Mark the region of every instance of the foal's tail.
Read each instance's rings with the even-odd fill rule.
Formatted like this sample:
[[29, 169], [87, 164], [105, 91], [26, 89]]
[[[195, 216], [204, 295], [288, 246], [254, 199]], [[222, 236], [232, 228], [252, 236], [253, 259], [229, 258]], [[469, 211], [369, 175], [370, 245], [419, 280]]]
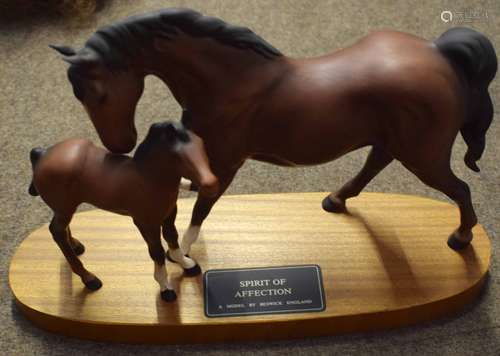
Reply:
[[[41, 158], [46, 151], [46, 150], [39, 147], [35, 148], [33, 148], [30, 152], [30, 159], [32, 167], [33, 171], [35, 167], [40, 158]], [[33, 181], [31, 181], [28, 191], [30, 195], [34, 196], [38, 196], [39, 194], [35, 187], [33, 183]]]
[[441, 54], [449, 60], [463, 83], [466, 100], [466, 112], [465, 121], [461, 129], [461, 134], [468, 147], [464, 159], [465, 163], [471, 170], [479, 172], [479, 168], [476, 163], [480, 158], [485, 148], [485, 136], [493, 118], [493, 105], [487, 88], [497, 72], [497, 58], [494, 47], [486, 36], [469, 28], [457, 27], [447, 31], [434, 41]]

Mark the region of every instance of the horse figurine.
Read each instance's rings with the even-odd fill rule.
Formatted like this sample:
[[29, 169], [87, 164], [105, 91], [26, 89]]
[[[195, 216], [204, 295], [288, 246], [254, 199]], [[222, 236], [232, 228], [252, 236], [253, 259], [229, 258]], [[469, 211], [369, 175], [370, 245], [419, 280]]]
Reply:
[[202, 139], [178, 125], [166, 122], [152, 125], [145, 139], [140, 145], [132, 158], [122, 155], [112, 154], [84, 139], [71, 139], [61, 142], [46, 150], [37, 147], [31, 151], [30, 156], [33, 168], [33, 178], [29, 191], [31, 195], [40, 195], [45, 202], [53, 211], [54, 215], [49, 227], [50, 232], [69, 263], [73, 272], [80, 276], [86, 287], [91, 290], [98, 290], [103, 283], [92, 273], [87, 270], [77, 256], [84, 252], [84, 245], [72, 236], [69, 224], [77, 208], [84, 201], [102, 209], [133, 217], [134, 222], [147, 244], [150, 256], [154, 263], [154, 278], [160, 284], [161, 298], [166, 301], [176, 300], [176, 294], [168, 280], [165, 262], [165, 252], [162, 246], [160, 236], [162, 232], [169, 248], [169, 257], [183, 267], [186, 275], [191, 276], [198, 275], [201, 271], [200, 267], [179, 248], [177, 232], [175, 226], [176, 204], [181, 176], [187, 177], [201, 187], [200, 193], [210, 195], [217, 193], [217, 180], [210, 170]]
[[76, 97], [84, 106], [104, 145], [113, 152], [127, 152], [133, 149], [137, 136], [134, 121], [135, 108], [144, 88], [144, 76], [157, 75], [167, 86], [184, 111], [182, 123], [204, 140], [211, 166], [220, 183], [218, 195], [211, 197], [199, 195], [195, 205], [190, 226], [180, 246], [188, 252], [212, 206], [226, 189], [245, 160], [249, 158], [285, 166], [322, 164], [364, 146], [372, 147], [365, 164], [358, 175], [324, 199], [322, 205], [326, 211], [338, 213], [346, 211], [346, 200], [357, 195], [382, 169], [396, 159], [426, 184], [442, 192], [456, 202], [460, 210], [460, 225], [448, 238], [448, 245], [455, 250], [465, 248], [472, 239], [472, 228], [477, 222], [468, 185], [455, 176], [450, 167], [452, 146], [457, 134], [461, 133], [468, 147], [464, 162], [471, 170], [480, 171], [476, 164], [485, 149], [485, 135], [493, 117], [493, 107], [487, 88], [497, 72], [497, 58], [491, 42], [482, 34], [467, 28], [451, 28], [433, 42], [395, 31], [374, 32], [349, 47], [317, 58], [301, 59], [289, 58], [247, 28], [238, 27], [188, 9], [165, 9], [126, 19], [101, 28], [78, 51], [66, 46], [53, 46], [69, 64], [68, 75]]

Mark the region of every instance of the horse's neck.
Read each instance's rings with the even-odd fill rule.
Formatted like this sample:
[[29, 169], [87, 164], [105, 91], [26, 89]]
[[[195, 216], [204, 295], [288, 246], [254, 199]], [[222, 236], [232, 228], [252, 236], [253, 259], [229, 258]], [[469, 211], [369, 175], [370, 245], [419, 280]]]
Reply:
[[[183, 108], [195, 108], [204, 112], [214, 106], [213, 104], [223, 96], [230, 94], [237, 88], [244, 95], [243, 87], [249, 92], [256, 89], [244, 82], [244, 77], [255, 77], [259, 74], [249, 74], [258, 71], [261, 67], [269, 64], [271, 61], [249, 50], [243, 50], [221, 44], [214, 40], [206, 38], [194, 38], [184, 35], [174, 40], [159, 40], [152, 49], [155, 53], [149, 56], [146, 73], [158, 76], [169, 88], [176, 99]], [[264, 83], [267, 78], [262, 78]]]

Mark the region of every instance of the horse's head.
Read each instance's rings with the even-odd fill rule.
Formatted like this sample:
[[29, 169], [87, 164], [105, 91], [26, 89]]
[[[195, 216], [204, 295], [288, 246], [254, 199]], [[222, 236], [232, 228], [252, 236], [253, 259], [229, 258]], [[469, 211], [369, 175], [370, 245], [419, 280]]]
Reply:
[[86, 47], [79, 51], [63, 46], [50, 46], [64, 56], [64, 60], [71, 64], [68, 70], [68, 77], [72, 85], [75, 97], [82, 103], [96, 129], [103, 144], [111, 151], [115, 153], [128, 153], [135, 147], [137, 136], [134, 119], [136, 105], [144, 89], [144, 77], [139, 73], [134, 71], [131, 67], [112, 70], [101, 59], [98, 53]]

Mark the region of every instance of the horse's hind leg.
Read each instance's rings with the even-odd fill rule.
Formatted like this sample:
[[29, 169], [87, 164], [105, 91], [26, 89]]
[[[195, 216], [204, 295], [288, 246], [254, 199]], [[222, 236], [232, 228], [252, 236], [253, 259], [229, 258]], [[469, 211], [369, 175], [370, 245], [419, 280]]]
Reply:
[[76, 254], [76, 255], [80, 256], [81, 255], [85, 252], [85, 247], [78, 239], [74, 238], [71, 231], [69, 225], [68, 228], [69, 240], [72, 248]]
[[404, 163], [403, 164], [419, 178], [423, 182], [427, 185], [442, 192], [458, 204], [460, 212], [460, 225], [450, 236], [448, 240], [448, 246], [455, 250], [461, 250], [469, 245], [473, 237], [471, 229], [477, 224], [477, 218], [471, 200], [471, 195], [469, 187], [467, 184], [455, 176], [450, 167], [448, 162], [441, 164], [428, 164], [418, 168], [414, 167], [410, 167]]
[[53, 218], [49, 226], [49, 229], [55, 241], [61, 250], [70, 265], [73, 272], [79, 275], [86, 287], [91, 290], [97, 290], [102, 286], [102, 282], [93, 274], [86, 270], [76, 254], [70, 241], [69, 223], [71, 222], [72, 214], [67, 216], [55, 213]]
[[322, 206], [325, 211], [337, 213], [346, 212], [346, 207], [345, 203], [346, 199], [357, 196], [376, 175], [388, 165], [392, 162], [393, 158], [392, 156], [382, 149], [374, 146], [371, 150], [365, 163], [361, 171], [352, 179], [345, 184], [341, 189], [334, 193], [332, 193], [323, 200]]

